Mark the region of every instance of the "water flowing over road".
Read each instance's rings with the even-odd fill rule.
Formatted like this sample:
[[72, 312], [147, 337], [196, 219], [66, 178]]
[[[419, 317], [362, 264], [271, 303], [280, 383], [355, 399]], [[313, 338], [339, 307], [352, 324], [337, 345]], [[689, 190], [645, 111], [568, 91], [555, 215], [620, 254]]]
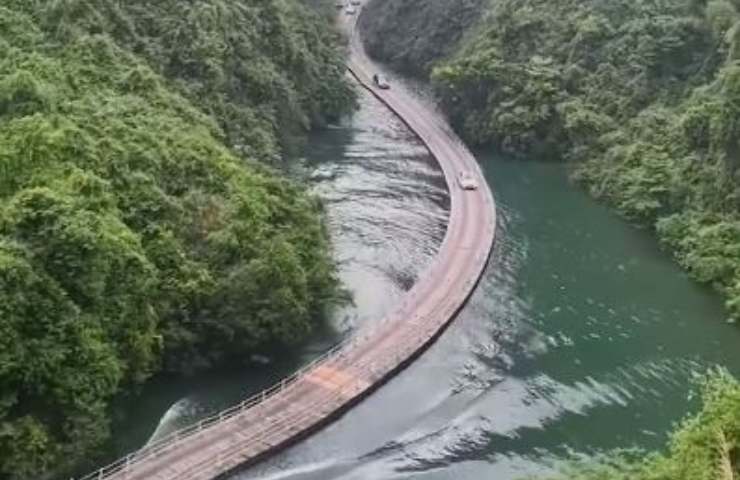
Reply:
[[[151, 479], [208, 480], [258, 460], [303, 438], [335, 418], [369, 394], [411, 362], [438, 337], [471, 295], [484, 269], [492, 248], [496, 225], [496, 211], [491, 192], [473, 156], [440, 117], [400, 86], [389, 91], [373, 89], [370, 72], [377, 71], [365, 55], [351, 24], [349, 69], [361, 85], [370, 90], [415, 132], [439, 164], [448, 186], [450, 206], [445, 237], [433, 262], [403, 297], [400, 305], [372, 329], [366, 329], [273, 387], [229, 409], [182, 430], [177, 431], [112, 465], [92, 474], [87, 478], [139, 480]], [[475, 190], [464, 190], [456, 184], [457, 172], [466, 172], [480, 187]]]
[[[740, 330], [727, 322], [719, 296], [690, 280], [658, 246], [650, 232], [634, 228], [570, 184], [563, 164], [508, 159], [494, 152], [475, 152], [496, 195], [500, 226], [493, 260], [471, 300], [445, 334], [416, 362], [343, 417], [314, 436], [229, 479], [233, 480], [520, 480], [549, 470], [571, 455], [590, 457], [614, 448], [661, 448], [672, 425], [698, 404], [689, 394], [694, 376], [719, 363], [740, 374]], [[397, 247], [373, 248], [384, 224], [394, 230], [402, 214], [392, 209], [386, 224], [381, 216], [392, 195], [382, 184], [413, 188], [414, 194], [436, 199], [439, 195], [435, 177], [427, 173], [422, 152], [399, 147], [404, 128], [398, 124], [392, 132], [374, 125], [378, 109], [371, 99], [363, 98], [361, 109], [350, 123], [315, 136], [308, 150], [307, 170], [315, 173], [315, 191], [332, 202], [327, 206], [348, 277], [362, 300], [348, 320], [338, 315], [336, 324], [372, 322], [377, 317], [375, 290], [397, 292], [399, 282], [382, 254], [407, 248], [407, 257], [423, 263], [405, 239], [410, 232], [396, 232], [403, 240]], [[434, 220], [442, 215], [436, 202], [415, 203], [410, 223], [422, 223], [424, 210], [434, 213], [426, 221], [423, 243], [428, 245], [438, 238]], [[338, 226], [355, 224], [351, 233]], [[399, 170], [405, 170], [408, 180], [404, 182]]]
[[[423, 356], [344, 416], [306, 440], [230, 478], [234, 480], [481, 480], [517, 480], [546, 470], [570, 455], [588, 456], [623, 447], [661, 448], [671, 425], [696, 406], [696, 398], [688, 398], [694, 376], [719, 363], [740, 375], [740, 329], [726, 323], [721, 300], [709, 289], [692, 282], [657, 245], [652, 234], [634, 228], [569, 184], [564, 166], [548, 162], [512, 160], [492, 152], [476, 152], [499, 206], [499, 227], [494, 258], [471, 300], [448, 330]], [[325, 203], [341, 279], [356, 301], [335, 313], [331, 332], [323, 332], [287, 362], [283, 351], [268, 366], [238, 366], [195, 378], [157, 380], [126, 402], [127, 415], [116, 429], [114, 458], [232, 404], [279, 379], [332, 346], [338, 338], [376, 324], [391, 311], [433, 260], [444, 236], [449, 207], [444, 180], [435, 162], [407, 128], [366, 91], [355, 115], [336, 126], [313, 135], [297, 168]], [[394, 87], [404, 79], [390, 78]]]

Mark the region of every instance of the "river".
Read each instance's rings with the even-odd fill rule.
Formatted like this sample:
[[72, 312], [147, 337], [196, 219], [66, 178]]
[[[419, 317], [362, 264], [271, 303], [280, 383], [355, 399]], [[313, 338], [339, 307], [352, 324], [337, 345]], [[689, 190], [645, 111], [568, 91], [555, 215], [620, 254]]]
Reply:
[[[688, 395], [694, 376], [719, 363], [740, 374], [740, 327], [728, 324], [719, 296], [688, 279], [646, 232], [632, 227], [570, 184], [562, 164], [508, 159], [491, 152], [475, 152], [498, 201], [500, 223], [495, 251], [479, 288], [453, 325], [419, 360], [332, 425], [273, 458], [233, 476], [233, 480], [262, 479], [482, 479], [507, 480], [550, 470], [569, 455], [592, 455], [616, 447], [661, 447], [671, 426], [697, 405]], [[382, 318], [430, 261], [443, 237], [448, 204], [442, 178], [428, 154], [399, 121], [365, 93], [359, 111], [343, 124], [312, 136], [293, 168], [325, 202], [341, 278], [355, 302], [335, 313], [330, 326], [294, 356], [280, 362], [233, 369], [186, 380], [161, 380], [146, 387], [138, 398], [124, 402], [130, 418], [117, 427], [117, 453], [123, 453], [258, 390], [363, 326]]]

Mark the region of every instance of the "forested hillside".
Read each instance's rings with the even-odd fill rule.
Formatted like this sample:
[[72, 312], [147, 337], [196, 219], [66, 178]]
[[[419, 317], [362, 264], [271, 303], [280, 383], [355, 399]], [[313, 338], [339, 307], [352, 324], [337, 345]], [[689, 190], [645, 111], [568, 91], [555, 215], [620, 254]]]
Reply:
[[365, 6], [359, 22], [366, 48], [370, 53], [403, 73], [424, 77], [428, 75], [436, 62], [453, 52], [467, 30], [476, 23], [490, 0], [459, 0], [451, 1], [405, 0], [403, 1], [369, 1]]
[[[450, 53], [437, 56], [429, 78], [453, 124], [470, 144], [494, 146], [509, 153], [570, 161], [575, 177], [596, 197], [611, 203], [627, 218], [655, 229], [663, 243], [695, 278], [724, 292], [731, 317], [740, 318], [740, 80], [740, 2], [733, 0], [494, 0], [480, 10], [477, 22], [472, 22], [455, 46], [446, 48]], [[436, 2], [418, 0], [414, 15], [387, 15], [382, 25], [363, 29], [372, 55], [393, 61], [387, 50], [403, 49], [403, 41], [384, 34], [391, 29], [408, 33], [437, 27], [442, 33], [428, 33], [416, 47], [436, 55], [435, 37], [450, 38], [459, 21], [437, 22], [417, 12], [443, 8]], [[376, 11], [396, 8], [387, 0], [375, 0], [370, 7]], [[439, 16], [457, 16], [456, 7], [448, 6]], [[384, 49], [373, 46], [387, 38]], [[406, 38], [413, 43], [421, 37]]]
[[342, 59], [326, 15], [293, 0], [118, 1], [114, 0], [0, 0], [0, 451], [0, 479], [39, 479], [57, 476], [93, 457], [109, 435], [108, 409], [111, 398], [122, 389], [141, 382], [162, 369], [184, 372], [207, 368], [265, 345], [290, 345], [306, 337], [338, 292], [318, 201], [265, 165], [279, 160], [283, 140], [351, 109], [354, 99], [343, 75]]
[[[460, 2], [373, 0], [361, 23], [370, 55], [429, 81], [457, 131], [471, 144], [494, 147], [515, 156], [568, 162], [574, 177], [597, 198], [610, 203], [626, 218], [655, 230], [661, 241], [694, 278], [718, 288], [725, 296], [730, 317], [740, 319], [740, 44], [740, 0], [489, 0], [472, 15], [460, 13]], [[664, 454], [611, 453], [597, 461], [579, 465], [557, 478], [573, 480], [731, 480], [740, 478], [740, 386], [727, 374], [714, 374], [703, 384], [703, 410], [677, 427]], [[425, 53], [404, 58], [404, 66], [397, 65], [398, 54], [411, 46]], [[453, 45], [435, 44], [440, 38], [454, 41]]]
[[612, 453], [592, 461], [573, 464], [551, 480], [736, 480], [740, 471], [740, 384], [726, 372], [716, 371], [702, 380], [699, 386], [702, 404], [699, 412], [683, 420], [671, 435], [664, 453], [647, 454], [633, 450]]

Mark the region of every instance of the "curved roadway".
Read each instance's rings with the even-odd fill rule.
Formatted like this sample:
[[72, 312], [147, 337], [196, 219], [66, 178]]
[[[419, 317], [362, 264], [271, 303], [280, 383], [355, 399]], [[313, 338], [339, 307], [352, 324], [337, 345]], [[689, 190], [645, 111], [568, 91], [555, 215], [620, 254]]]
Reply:
[[[229, 410], [170, 436], [84, 478], [88, 479], [145, 480], [210, 480], [252, 463], [308, 435], [339, 416], [407, 365], [438, 337], [465, 303], [483, 272], [493, 244], [496, 221], [494, 200], [475, 159], [442, 118], [400, 85], [393, 85], [389, 91], [372, 88], [371, 75], [379, 70], [367, 57], [357, 35], [354, 18], [345, 20], [350, 40], [349, 70], [363, 87], [369, 90], [399, 116], [427, 147], [443, 171], [450, 194], [450, 216], [446, 234], [437, 256], [396, 309], [373, 329], [364, 331], [323, 358], [272, 389]], [[456, 177], [461, 169], [470, 172], [479, 184], [479, 190], [465, 191], [458, 187]]]

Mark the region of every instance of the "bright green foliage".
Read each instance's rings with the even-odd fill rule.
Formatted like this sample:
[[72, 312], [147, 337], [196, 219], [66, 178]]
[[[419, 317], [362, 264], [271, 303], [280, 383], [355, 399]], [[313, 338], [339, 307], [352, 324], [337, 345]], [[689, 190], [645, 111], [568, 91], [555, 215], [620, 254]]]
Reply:
[[462, 0], [446, 1], [412, 0], [397, 1], [391, 0], [373, 0], [364, 3], [362, 12], [358, 20], [365, 47], [370, 55], [407, 74], [418, 76], [428, 76], [436, 61], [454, 52], [457, 44], [469, 28], [480, 16], [489, 0]]
[[[441, 103], [456, 128], [470, 143], [493, 145], [509, 153], [572, 161], [574, 176], [595, 196], [612, 204], [627, 218], [656, 229], [661, 239], [696, 279], [713, 285], [726, 294], [731, 317], [740, 318], [740, 71], [740, 2], [731, 0], [492, 0], [476, 24], [469, 28], [452, 55], [439, 59], [430, 76]], [[424, 38], [428, 44], [439, 36], [449, 35], [444, 26], [437, 26], [438, 33], [428, 32]], [[398, 25], [408, 21], [416, 25], [418, 15], [411, 14], [388, 21]], [[376, 10], [382, 10], [391, 0], [376, 0]]]
[[107, 34], [118, 44], [144, 58], [156, 72], [172, 80], [177, 89], [203, 111], [214, 116], [226, 134], [229, 144], [249, 156], [264, 161], [275, 161], [278, 157], [278, 143], [288, 141], [292, 135], [344, 113], [354, 100], [353, 92], [344, 79], [345, 70], [342, 58], [337, 54], [335, 34], [317, 12], [291, 0], [250, 0], [144, 1], [37, 0], [25, 2], [47, 32], [57, 41], [66, 42], [82, 33]]
[[[36, 266], [30, 252], [18, 245], [4, 241], [0, 245], [0, 360], [0, 451], [4, 452], [0, 460], [1, 475], [11, 478], [33, 478], [48, 468], [56, 468], [62, 459], [79, 456], [77, 449], [85, 450], [103, 434], [106, 427], [104, 400], [114, 393], [123, 375], [123, 364], [117, 357], [114, 344], [107, 340], [102, 323], [85, 312], [69, 298], [66, 290], [41, 268]], [[75, 446], [61, 441], [61, 439], [75, 440]]]
[[733, 316], [740, 317], [740, 183], [737, 176], [740, 146], [740, 66], [729, 64], [721, 69], [716, 79], [704, 87], [699, 88], [678, 106], [668, 109], [654, 106], [646, 109], [619, 130], [598, 140], [599, 150], [591, 150], [593, 157], [576, 167], [576, 174], [588, 187], [592, 193], [613, 203], [628, 217], [655, 226], [661, 239], [675, 254], [680, 263], [700, 281], [712, 284], [726, 294], [728, 307]]
[[443, 103], [452, 115], [452, 120], [469, 139], [477, 143], [494, 143], [509, 151], [518, 153], [531, 151], [548, 155], [569, 154], [571, 143], [582, 144], [584, 135], [596, 136], [607, 132], [615, 125], [633, 116], [648, 104], [657, 100], [671, 101], [708, 77], [720, 57], [715, 52], [715, 40], [708, 24], [690, 15], [690, 7], [683, 1], [665, 0], [655, 1], [561, 0], [554, 2], [541, 0], [495, 2], [476, 34], [464, 43], [453, 59], [438, 67], [432, 76]]
[[691, 416], [678, 426], [671, 436], [666, 454], [647, 454], [641, 458], [633, 452], [628, 455], [617, 453], [610, 458], [603, 458], [595, 464], [579, 465], [564, 473], [561, 479], [574, 480], [733, 480], [740, 476], [740, 384], [727, 373], [717, 372], [708, 377], [702, 385], [702, 409], [695, 415]]
[[187, 372], [246, 355], [268, 345], [289, 345], [304, 339], [337, 296], [336, 278], [317, 200], [259, 163], [278, 158], [279, 133], [300, 130], [344, 111], [352, 102], [326, 18], [293, 2], [269, 1], [132, 2], [69, 0], [42, 1], [0, 0], [0, 479], [28, 479], [66, 472], [99, 448], [109, 434], [107, 404], [123, 385], [142, 382], [161, 369]]
[[[595, 196], [613, 204], [625, 217], [656, 229], [661, 240], [696, 279], [713, 285], [725, 293], [731, 316], [740, 318], [740, 25], [740, 0], [491, 0], [487, 14], [468, 30], [453, 55], [438, 60], [430, 78], [441, 102], [457, 130], [470, 142], [495, 146], [512, 154], [526, 154], [571, 161], [574, 175]], [[565, 472], [560, 480], [740, 480], [740, 384], [724, 372], [709, 376], [703, 387], [703, 409], [676, 428], [665, 454], [617, 453]], [[438, 38], [451, 36], [447, 25], [437, 25], [434, 31], [402, 38], [388, 37], [397, 44], [410, 42], [414, 48], [434, 52], [440, 47], [429, 45]], [[403, 33], [402, 25], [410, 21], [412, 33], [425, 18], [411, 11], [401, 16], [379, 16], [386, 24], [365, 29], [369, 36], [393, 26]], [[454, 12], [453, 2], [375, 0], [375, 10], [405, 11], [390, 4], [416, 4], [416, 11], [434, 8]], [[394, 57], [380, 48], [371, 52], [393, 63]], [[375, 37], [368, 45], [385, 41]]]

